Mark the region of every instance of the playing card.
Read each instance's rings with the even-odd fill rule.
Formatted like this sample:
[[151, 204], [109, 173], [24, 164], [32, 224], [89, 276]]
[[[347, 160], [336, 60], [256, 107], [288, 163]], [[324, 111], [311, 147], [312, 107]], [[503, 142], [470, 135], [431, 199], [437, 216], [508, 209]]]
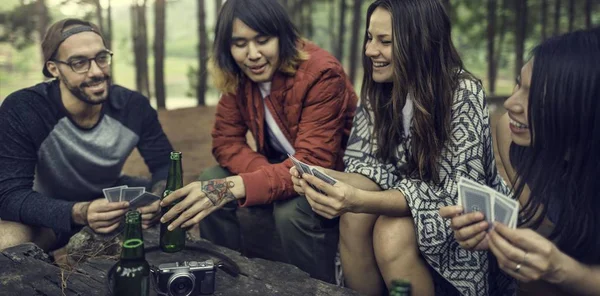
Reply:
[[333, 185], [338, 181], [325, 173], [320, 171], [315, 168], [312, 168], [312, 172], [314, 176], [331, 185]]
[[130, 187], [126, 188], [122, 188], [121, 190], [120, 201], [125, 201], [130, 202], [141, 195], [145, 192], [145, 188], [143, 187]]
[[512, 216], [511, 222], [509, 225], [509, 227], [513, 228], [513, 229], [517, 227], [518, 217], [520, 206], [519, 202], [515, 200], [516, 204], [516, 209], [513, 213], [513, 218]]
[[148, 192], [144, 192], [144, 193], [131, 201], [130, 200], [130, 204], [129, 208], [132, 209], [143, 207], [148, 205], [158, 200], [160, 200], [160, 197], [152, 193]]
[[465, 213], [469, 213], [478, 211], [483, 213], [485, 219], [489, 224], [491, 226], [494, 220], [494, 213], [492, 210], [492, 206], [494, 202], [494, 197], [491, 191], [487, 189], [485, 185], [480, 185], [477, 187], [461, 182], [459, 185], [459, 204], [463, 206]]
[[495, 193], [494, 203], [493, 208], [494, 217], [494, 221], [496, 221], [510, 227], [512, 220], [514, 212], [519, 210], [513, 204], [506, 200], [507, 198], [502, 195], [498, 193]]
[[123, 186], [112, 187], [108, 188], [104, 188], [103, 191], [105, 198], [110, 202], [118, 202], [120, 201], [121, 189], [129, 187], [127, 185], [123, 185]]
[[293, 156], [289, 154], [288, 153], [289, 158], [290, 158], [301, 175], [304, 173], [306, 173], [312, 175], [311, 168], [311, 166], [297, 159]]

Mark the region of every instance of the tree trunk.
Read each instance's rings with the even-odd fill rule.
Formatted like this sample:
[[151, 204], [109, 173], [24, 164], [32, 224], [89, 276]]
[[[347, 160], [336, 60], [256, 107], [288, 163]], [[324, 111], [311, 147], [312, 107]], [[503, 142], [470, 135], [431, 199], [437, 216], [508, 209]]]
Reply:
[[487, 56], [488, 60], [488, 72], [489, 92], [493, 95], [495, 92], [495, 85], [496, 79], [495, 75], [496, 73], [495, 56], [494, 52], [495, 48], [496, 22], [496, 14], [497, 0], [488, 0], [488, 13], [487, 34], [488, 44], [487, 42], [488, 52]]
[[554, 20], [554, 29], [553, 36], [556, 36], [560, 34], [560, 24], [561, 4], [561, 0], [555, 0]]
[[338, 35], [338, 41], [335, 50], [335, 56], [339, 61], [343, 63], [344, 39], [345, 33], [345, 17], [347, 8], [346, 1], [347, 0], [340, 0], [339, 14]]
[[515, 50], [515, 77], [519, 77], [521, 69], [523, 65], [524, 45], [525, 45], [527, 22], [527, 0], [515, 0], [516, 15]]
[[569, 32], [572, 32], [574, 28], [574, 23], [575, 5], [575, 0], [569, 0], [568, 13], [568, 28]]
[[592, 27], [591, 22], [592, 1], [593, 0], [586, 0], [585, 3], [585, 24], [587, 29], [589, 29]]
[[359, 52], [360, 48], [359, 41], [360, 43], [359, 33], [361, 24], [362, 16], [361, 6], [362, 2], [361, 0], [354, 0], [353, 11], [353, 20], [352, 31], [350, 49], [350, 65], [349, 74], [351, 83], [354, 84], [355, 82], [357, 66], [359, 63]]
[[206, 57], [207, 47], [207, 34], [205, 20], [205, 0], [197, 0], [198, 26], [198, 35], [199, 39], [198, 48], [198, 80], [196, 86], [196, 94], [198, 105], [202, 106], [206, 105], [206, 101], [205, 97], [207, 82], [207, 61]]
[[495, 54], [494, 61], [495, 69], [494, 77], [497, 77], [498, 65], [500, 65], [502, 54], [504, 51], [505, 40], [507, 25], [507, 11], [509, 10], [510, 0], [502, 0], [502, 7], [500, 15], [500, 19], [499, 34], [497, 45], [497, 49], [495, 49]]
[[165, 25], [166, 13], [165, 0], [155, 0], [155, 25], [154, 48], [154, 62], [155, 96], [156, 96], [157, 108], [162, 109], [166, 109], [166, 96], [164, 76], [165, 41]]
[[215, 20], [219, 19], [218, 18], [218, 14], [219, 16], [220, 9], [223, 3], [223, 0], [215, 0]]
[[94, 0], [93, 3], [95, 7], [95, 12], [97, 20], [97, 24], [100, 30], [103, 34], [104, 35], [106, 35], [103, 16], [103, 11], [102, 6], [100, 2], [100, 0]]
[[[112, 25], [112, 9], [111, 0], [108, 0], [107, 15], [107, 31], [105, 36], [106, 46], [111, 50], [113, 50], [112, 45], [113, 34]], [[111, 77], [114, 83], [115, 79], [114, 63], [111, 63], [110, 67], [111, 71]]]
[[149, 99], [150, 97], [147, 59], [148, 55], [147, 26], [145, 12], [146, 4], [146, 0], [143, 0], [141, 4], [136, 2], [132, 4], [131, 8], [132, 16], [132, 27], [133, 43], [135, 64], [136, 82], [136, 89]]
[[314, 34], [314, 30], [312, 18], [313, 13], [313, 0], [304, 0], [303, 2], [305, 7], [304, 8], [304, 19], [305, 31], [306, 37], [311, 40]]
[[[50, 22], [50, 17], [47, 6], [46, 5], [45, 0], [37, 0], [36, 4], [36, 8], [38, 20], [37, 25], [37, 29], [40, 42], [43, 40], [48, 27]], [[44, 56], [43, 51], [40, 50], [42, 61]]]
[[336, 42], [337, 40], [332, 36], [335, 36], [335, 1], [329, 1], [328, 4], [329, 4], [328, 9], [329, 9], [328, 20], [328, 25], [326, 29], [327, 31], [328, 36], [330, 36], [329, 41], [330, 52], [334, 54], [334, 57], [337, 52], [337, 47]]
[[547, 22], [548, 4], [548, 0], [541, 0], [541, 29], [542, 41], [546, 40], [547, 38]]

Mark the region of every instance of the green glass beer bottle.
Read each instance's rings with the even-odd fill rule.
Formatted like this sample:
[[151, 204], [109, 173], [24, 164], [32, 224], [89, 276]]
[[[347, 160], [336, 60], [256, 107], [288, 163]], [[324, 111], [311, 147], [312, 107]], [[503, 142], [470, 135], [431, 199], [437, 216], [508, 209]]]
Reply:
[[126, 222], [122, 249], [120, 259], [115, 270], [113, 295], [118, 296], [145, 296], [149, 295], [149, 279], [150, 267], [145, 258], [144, 246], [141, 223], [141, 214], [137, 211], [129, 211], [126, 215]]
[[393, 280], [392, 283], [389, 293], [390, 296], [410, 296], [411, 294], [411, 283], [405, 280]]
[[[173, 220], [166, 223], [161, 223], [160, 234], [160, 247], [163, 252], [171, 253], [178, 252], [184, 249], [186, 235], [185, 230], [179, 227], [170, 231], [166, 228]], [[164, 198], [174, 191], [183, 187], [182, 153], [174, 151], [170, 155], [170, 167], [168, 175], [166, 187], [162, 198]], [[176, 203], [174, 203], [169, 206], [162, 208], [162, 215], [168, 212]]]

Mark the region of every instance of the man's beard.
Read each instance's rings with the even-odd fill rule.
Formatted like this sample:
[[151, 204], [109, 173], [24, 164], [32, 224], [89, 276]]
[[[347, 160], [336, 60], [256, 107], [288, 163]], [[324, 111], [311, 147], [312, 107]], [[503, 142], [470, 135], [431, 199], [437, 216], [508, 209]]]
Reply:
[[[89, 105], [99, 105], [104, 103], [108, 99], [109, 91], [111, 83], [110, 75], [106, 75], [102, 77], [93, 77], [88, 81], [82, 83], [78, 86], [74, 86], [67, 80], [65, 76], [61, 74], [61, 79], [64, 83], [68, 90], [78, 99]], [[95, 101], [92, 97], [85, 93], [85, 87], [87, 87], [92, 83], [96, 83], [106, 81], [106, 88], [102, 97], [98, 98]]]

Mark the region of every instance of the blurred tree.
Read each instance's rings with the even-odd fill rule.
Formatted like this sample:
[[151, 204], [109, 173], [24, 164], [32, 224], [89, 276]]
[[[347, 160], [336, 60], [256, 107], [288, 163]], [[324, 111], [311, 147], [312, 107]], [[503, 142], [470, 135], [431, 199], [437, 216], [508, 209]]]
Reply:
[[496, 72], [495, 48], [496, 28], [497, 4], [497, 0], [488, 0], [488, 14], [487, 37], [488, 41], [487, 48], [488, 70], [489, 92], [493, 94], [495, 93]]
[[[36, 25], [40, 42], [42, 40], [43, 40], [45, 34], [50, 23], [50, 17], [47, 6], [45, 2], [45, 0], [37, 0], [36, 5], [37, 26]], [[42, 58], [41, 60], [43, 60], [43, 53], [40, 46], [40, 55]]]
[[303, 30], [304, 34], [308, 39], [312, 39], [314, 34], [314, 28], [312, 19], [313, 11], [313, 0], [305, 0], [301, 2], [303, 3], [302, 13], [302, 17], [303, 21], [302, 22], [304, 26]]
[[547, 22], [548, 4], [548, 0], [541, 0], [541, 37], [542, 41], [546, 40], [547, 38]]
[[509, 25], [508, 17], [509, 11], [509, 7], [511, 3], [511, 0], [502, 0], [502, 7], [499, 11], [500, 19], [500, 23], [498, 35], [497, 49], [495, 51], [496, 56], [494, 58], [494, 62], [495, 68], [493, 69], [497, 72], [494, 75], [497, 79], [497, 73], [500, 66], [504, 62], [503, 55], [504, 52], [506, 32]]
[[555, 0], [554, 13], [554, 27], [553, 36], [556, 36], [560, 34], [560, 26], [561, 6], [561, 0]]
[[133, 0], [130, 8], [131, 14], [131, 25], [133, 45], [133, 51], [135, 63], [135, 70], [136, 90], [140, 92], [147, 97], [150, 98], [148, 67], [148, 46], [147, 33], [146, 10], [146, 0]]
[[[347, 7], [346, 0], [339, 0], [339, 19], [337, 35], [338, 39], [335, 47], [335, 51], [334, 56], [342, 63], [344, 58], [343, 54], [344, 44], [345, 46], [344, 37], [346, 32], [345, 27], [345, 19]], [[333, 9], [333, 4], [332, 7]]]
[[575, 5], [575, 0], [569, 0], [568, 11], [568, 28], [569, 32], [572, 32], [574, 28], [574, 23]]
[[215, 20], [217, 20], [217, 16], [219, 15], [220, 9], [223, 3], [223, 0], [215, 0]]
[[207, 34], [206, 25], [205, 0], [197, 0], [198, 26], [198, 36], [199, 40], [198, 47], [198, 72], [197, 77], [198, 81], [196, 85], [196, 93], [197, 101], [198, 105], [202, 106], [206, 105], [206, 101], [205, 97], [207, 85], [207, 55], [206, 57], [207, 49], [207, 43], [208, 38]]
[[[105, 36], [106, 45], [109, 49], [113, 50], [113, 34], [112, 13], [112, 7], [111, 0], [108, 0], [107, 15], [107, 28]], [[111, 63], [110, 68], [111, 66], [111, 76], [113, 81], [115, 81], [114, 63]]]
[[523, 64], [523, 60], [527, 28], [528, 8], [528, 0], [514, 0], [515, 2], [516, 19], [515, 34], [515, 77], [519, 77]]
[[154, 64], [155, 94], [158, 109], [166, 109], [166, 96], [164, 76], [165, 43], [165, 33], [166, 5], [165, 0], [155, 0], [154, 7], [154, 15], [155, 19], [154, 24], [155, 28], [154, 41]]
[[362, 0], [354, 0], [353, 7], [353, 11], [352, 15], [353, 17], [351, 34], [350, 51], [350, 62], [349, 75], [351, 83], [353, 84], [355, 83], [357, 67], [359, 61], [360, 41], [360, 27], [362, 23], [362, 13], [361, 8]]
[[0, 42], [8, 42], [15, 48], [18, 50], [22, 49], [33, 44], [35, 40], [35, 33], [39, 33], [39, 26], [37, 25], [37, 21], [31, 22], [31, 16], [37, 15], [38, 11], [37, 2], [18, 5], [13, 10], [3, 11], [0, 12], [0, 23], [2, 26], [2, 30], [0, 30]]
[[586, 0], [585, 3], [585, 25], [588, 29], [592, 27], [591, 22], [592, 1], [593, 0]]
[[336, 38], [334, 38], [335, 34], [335, 29], [336, 13], [335, 9], [334, 9], [336, 4], [335, 1], [328, 1], [327, 9], [328, 13], [327, 23], [326, 30], [328, 38], [330, 52], [335, 55], [336, 49]]

